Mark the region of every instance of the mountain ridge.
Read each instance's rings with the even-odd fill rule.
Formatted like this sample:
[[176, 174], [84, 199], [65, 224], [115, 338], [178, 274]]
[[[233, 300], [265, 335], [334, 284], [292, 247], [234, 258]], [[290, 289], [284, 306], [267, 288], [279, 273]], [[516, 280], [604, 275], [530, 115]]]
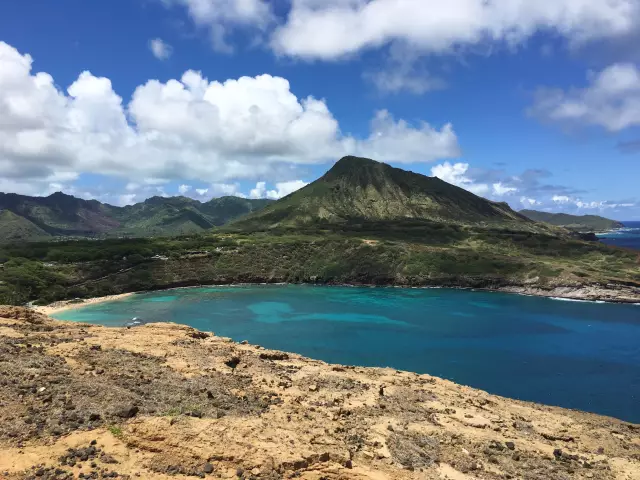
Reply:
[[543, 222], [571, 230], [585, 232], [585, 231], [594, 232], [606, 231], [624, 227], [624, 224], [618, 221], [595, 215], [580, 215], [582, 216], [561, 213], [544, 212], [526, 209], [519, 212], [534, 221]]
[[186, 197], [152, 197], [136, 204], [122, 207], [115, 206], [95, 200], [86, 200], [60, 192], [56, 192], [46, 197], [33, 197], [10, 193], [0, 193], [0, 211], [7, 212], [0, 219], [0, 238], [5, 241], [36, 240], [59, 237], [93, 237], [171, 235], [196, 233], [224, 224], [237, 217], [261, 208], [268, 204], [272, 200], [258, 199], [247, 199], [229, 196], [217, 198], [204, 202]]
[[348, 156], [339, 160], [329, 171], [312, 183], [254, 213], [232, 222], [231, 226], [244, 229], [267, 229], [281, 227], [302, 227], [315, 224], [347, 224], [357, 222], [430, 222], [461, 225], [466, 224], [513, 227], [530, 231], [542, 231], [546, 228], [519, 214], [504, 203], [490, 201], [435, 177], [431, 177], [393, 167], [388, 164], [365, 158]]

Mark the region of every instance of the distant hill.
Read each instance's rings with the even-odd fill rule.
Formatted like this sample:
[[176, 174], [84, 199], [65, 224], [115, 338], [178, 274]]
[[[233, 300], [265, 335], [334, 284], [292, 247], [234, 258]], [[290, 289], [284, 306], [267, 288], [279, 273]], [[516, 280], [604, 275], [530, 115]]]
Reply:
[[537, 222], [544, 222], [549, 224], [566, 228], [571, 230], [585, 232], [601, 232], [624, 227], [623, 223], [600, 216], [590, 215], [579, 216], [562, 213], [555, 213], [543, 212], [532, 210], [520, 210], [521, 214]]
[[95, 200], [85, 200], [58, 192], [46, 197], [33, 197], [0, 193], [0, 241], [37, 240], [49, 237], [90, 237], [172, 235], [195, 233], [216, 226], [223, 225], [233, 219], [262, 208], [271, 202], [270, 200], [254, 200], [235, 197], [221, 197], [204, 203], [185, 197], [153, 197], [135, 205], [120, 207], [104, 204]]
[[362, 222], [418, 222], [423, 221], [454, 224], [514, 227], [521, 230], [539, 231], [544, 229], [512, 209], [505, 203], [495, 203], [435, 177], [430, 177], [396, 168], [370, 159], [349, 156], [341, 159], [324, 175], [316, 181], [259, 211], [232, 223], [232, 226], [245, 229], [260, 229], [279, 227], [292, 227], [319, 224], [344, 224]]
[[36, 240], [46, 238], [48, 234], [28, 220], [16, 214], [9, 210], [2, 210], [0, 213], [0, 230], [3, 240], [7, 242], [12, 242], [28, 238]]

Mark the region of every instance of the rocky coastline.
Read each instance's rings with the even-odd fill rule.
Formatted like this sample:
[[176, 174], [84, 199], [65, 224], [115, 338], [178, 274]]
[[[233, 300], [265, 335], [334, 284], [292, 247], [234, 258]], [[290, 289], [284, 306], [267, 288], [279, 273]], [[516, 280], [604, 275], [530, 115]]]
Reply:
[[331, 365], [294, 354], [269, 350], [174, 324], [150, 324], [134, 328], [111, 328], [53, 320], [31, 309], [0, 306], [0, 479], [140, 478], [149, 479], [211, 478], [248, 479], [448, 479], [453, 480], [496, 479], [564, 479], [640, 480], [640, 426], [602, 416], [503, 398], [437, 378], [389, 369]]
[[[435, 283], [416, 285], [411, 283], [391, 281], [375, 283], [340, 283], [322, 282], [317, 279], [311, 279], [298, 284], [311, 285], [383, 288], [445, 288], [484, 291], [570, 300], [609, 303], [640, 304], [640, 287], [633, 285], [610, 284], [606, 285], [549, 285], [541, 286], [533, 283], [525, 284], [504, 284], [494, 279], [486, 281], [475, 279], [470, 279], [464, 282], [445, 282], [441, 284]], [[286, 285], [291, 283], [272, 279], [253, 278], [235, 282], [229, 279], [225, 278], [218, 282], [202, 284], [195, 282], [181, 282], [177, 284], [160, 286], [156, 289], [83, 299], [62, 300], [49, 305], [31, 307], [36, 311], [45, 315], [50, 315], [65, 310], [82, 307], [87, 305], [117, 300], [136, 294], [172, 290], [176, 289], [205, 287], [214, 285], [219, 286], [248, 285]]]

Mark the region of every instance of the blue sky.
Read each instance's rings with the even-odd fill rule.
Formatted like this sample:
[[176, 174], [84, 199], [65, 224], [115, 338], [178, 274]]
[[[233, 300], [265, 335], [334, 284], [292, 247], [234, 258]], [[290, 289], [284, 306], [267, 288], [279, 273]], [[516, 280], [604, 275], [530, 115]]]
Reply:
[[153, 195], [187, 195], [203, 200], [225, 194], [278, 198], [318, 177], [344, 154], [362, 155], [443, 179], [491, 199], [508, 202], [514, 207], [604, 215], [624, 220], [640, 219], [640, 73], [635, 45], [640, 31], [640, 0], [540, 0], [536, 2], [463, 0], [276, 0], [114, 0], [107, 2], [33, 0], [29, 2], [2, 2], [0, 10], [0, 100], [0, 190], [43, 196], [56, 190], [118, 204], [136, 202]]

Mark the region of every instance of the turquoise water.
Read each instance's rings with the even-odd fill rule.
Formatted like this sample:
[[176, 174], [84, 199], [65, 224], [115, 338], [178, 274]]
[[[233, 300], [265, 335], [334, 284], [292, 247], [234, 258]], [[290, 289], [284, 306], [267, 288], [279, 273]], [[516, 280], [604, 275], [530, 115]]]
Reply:
[[176, 290], [136, 295], [123, 300], [89, 306], [56, 314], [57, 318], [119, 327], [137, 317], [143, 322], [173, 321], [270, 348], [291, 351], [330, 362], [367, 366], [386, 366], [439, 376], [505, 396], [600, 413], [640, 423], [640, 306], [584, 303], [503, 294], [442, 289], [410, 289], [292, 286], [241, 286]]

